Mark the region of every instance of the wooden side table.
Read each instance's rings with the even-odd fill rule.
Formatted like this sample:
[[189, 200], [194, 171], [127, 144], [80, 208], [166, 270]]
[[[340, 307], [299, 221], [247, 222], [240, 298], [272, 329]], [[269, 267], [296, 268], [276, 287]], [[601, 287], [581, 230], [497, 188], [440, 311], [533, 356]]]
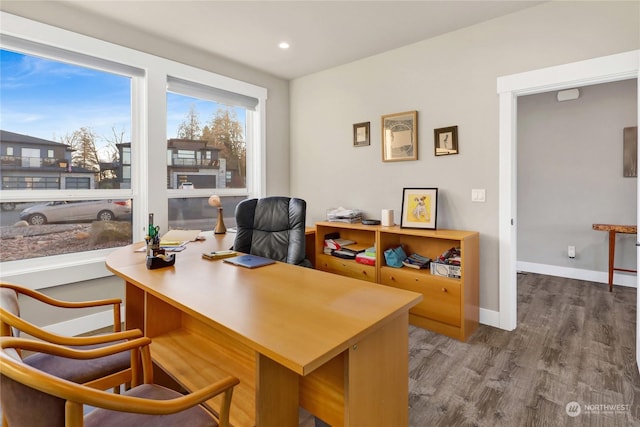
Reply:
[[614, 271], [637, 273], [637, 270], [623, 269], [614, 267], [615, 247], [615, 241], [616, 233], [633, 234], [637, 234], [637, 226], [625, 225], [599, 224], [593, 224], [593, 230], [602, 231], [609, 231], [609, 258], [608, 281], [610, 293], [612, 291]]

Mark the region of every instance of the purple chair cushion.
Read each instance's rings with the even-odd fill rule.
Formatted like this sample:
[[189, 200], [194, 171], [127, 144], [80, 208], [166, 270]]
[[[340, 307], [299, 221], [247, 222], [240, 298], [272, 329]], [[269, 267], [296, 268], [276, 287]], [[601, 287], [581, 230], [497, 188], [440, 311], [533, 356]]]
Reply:
[[[87, 360], [82, 360], [72, 359], [40, 353], [36, 353], [22, 359], [25, 363], [37, 369], [55, 376], [61, 378], [81, 384], [90, 381], [130, 368], [130, 351], [125, 351], [116, 354], [99, 358]], [[95, 348], [103, 345], [93, 345], [95, 346], [76, 347], [82, 349]]]
[[[212, 416], [201, 406], [196, 406], [178, 413], [167, 415], [150, 415], [121, 412], [114, 411], [98, 408], [90, 412], [85, 418], [85, 427], [120, 427], [124, 426], [147, 427], [215, 427], [219, 425]], [[180, 393], [155, 384], [143, 384], [132, 389], [123, 394], [127, 395], [157, 400], [166, 400], [181, 397]]]

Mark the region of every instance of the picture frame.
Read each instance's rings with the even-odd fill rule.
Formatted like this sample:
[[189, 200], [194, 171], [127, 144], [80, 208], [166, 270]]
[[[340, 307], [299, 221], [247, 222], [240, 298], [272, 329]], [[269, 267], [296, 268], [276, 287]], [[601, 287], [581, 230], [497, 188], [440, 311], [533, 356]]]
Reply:
[[442, 128], [434, 129], [434, 150], [435, 156], [451, 155], [458, 154], [458, 126], [451, 126]]
[[384, 115], [381, 118], [382, 146], [382, 158], [383, 162], [418, 160], [418, 139], [417, 116], [417, 111], [408, 111], [406, 112]]
[[438, 188], [403, 188], [403, 193], [400, 228], [412, 228], [437, 230], [437, 204]]
[[638, 139], [637, 126], [633, 127], [629, 127], [623, 128], [623, 177], [637, 177], [637, 171], [638, 167], [637, 162]]
[[370, 122], [363, 122], [359, 123], [353, 124], [353, 146], [355, 147], [370, 146]]

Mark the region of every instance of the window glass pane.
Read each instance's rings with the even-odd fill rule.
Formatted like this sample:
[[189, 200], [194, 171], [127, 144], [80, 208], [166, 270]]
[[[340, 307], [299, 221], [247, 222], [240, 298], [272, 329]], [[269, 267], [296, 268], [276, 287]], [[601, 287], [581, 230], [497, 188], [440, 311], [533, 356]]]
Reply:
[[[130, 181], [124, 179], [120, 162], [125, 146], [130, 152], [131, 118], [131, 77], [2, 49], [0, 53], [0, 114], [2, 118], [2, 129], [0, 135], [1, 152], [0, 173], [3, 179], [3, 190], [86, 188], [96, 189], [130, 188]], [[4, 186], [13, 180], [18, 183]]]
[[132, 201], [127, 199], [112, 200], [89, 200], [9, 203], [3, 203], [0, 218], [1, 231], [0, 262], [20, 260], [103, 249], [126, 245], [132, 243]]
[[185, 183], [191, 183], [188, 189], [219, 188], [246, 188], [247, 158], [246, 126], [248, 114], [252, 114], [245, 107], [229, 106], [203, 98], [196, 98], [182, 94], [167, 92], [167, 134], [170, 138], [167, 142], [167, 182], [170, 189], [186, 188]]
[[[43, 58], [53, 52], [65, 57], [63, 51], [31, 44], [37, 55], [6, 49], [0, 49], [0, 115], [3, 119], [0, 134], [0, 173], [3, 195], [0, 242], [0, 262], [28, 259], [95, 250], [126, 245], [132, 243], [132, 202], [130, 198], [114, 200], [66, 200], [70, 190], [131, 189], [131, 176], [132, 76], [120, 74], [125, 68], [112, 72], [95, 69], [111, 64], [77, 54], [73, 60], [88, 66], [75, 65], [61, 60]], [[46, 190], [52, 193], [49, 201], [30, 201], [24, 190]], [[122, 163], [128, 161], [126, 174]]]
[[[213, 230], [216, 224], [218, 215], [218, 209], [208, 205], [208, 197], [203, 198], [175, 198], [169, 199], [169, 229]], [[221, 199], [223, 211], [223, 216], [225, 227], [230, 228], [236, 226], [235, 215], [235, 208], [238, 203], [247, 198], [243, 196], [223, 196]]]

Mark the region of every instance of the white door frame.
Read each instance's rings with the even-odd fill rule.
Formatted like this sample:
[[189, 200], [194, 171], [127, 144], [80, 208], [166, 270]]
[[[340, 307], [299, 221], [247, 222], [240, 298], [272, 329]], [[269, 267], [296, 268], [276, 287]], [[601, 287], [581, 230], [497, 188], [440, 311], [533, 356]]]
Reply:
[[[516, 207], [517, 201], [516, 188], [517, 97], [526, 95], [636, 78], [640, 78], [640, 50], [623, 53], [557, 66], [497, 78], [497, 91], [499, 95], [499, 256], [499, 327], [506, 330], [514, 330], [517, 325], [517, 288], [516, 265], [517, 258]], [[640, 349], [640, 334], [637, 329], [637, 349]], [[640, 365], [640, 352], [636, 350], [636, 360]], [[640, 325], [640, 310], [638, 310], [637, 325]], [[637, 100], [639, 104], [638, 113], [640, 117], [640, 95]], [[637, 210], [640, 224], [640, 205]], [[638, 307], [640, 307], [640, 291], [638, 297]], [[637, 257], [640, 263], [640, 251]]]

